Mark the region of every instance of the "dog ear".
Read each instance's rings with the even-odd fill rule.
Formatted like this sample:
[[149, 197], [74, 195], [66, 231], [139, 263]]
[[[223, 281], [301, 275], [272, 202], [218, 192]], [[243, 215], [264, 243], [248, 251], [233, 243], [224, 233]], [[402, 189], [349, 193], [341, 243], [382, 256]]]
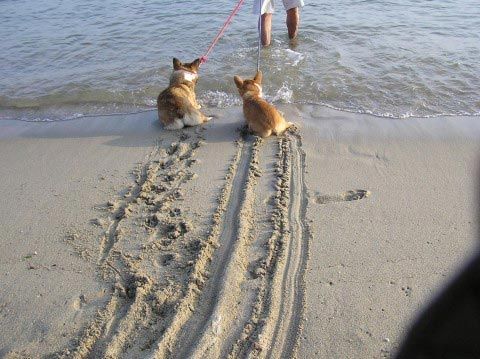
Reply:
[[173, 66], [174, 70], [179, 70], [183, 64], [182, 65], [181, 61], [176, 58], [173, 58]]
[[237, 87], [237, 88], [241, 88], [243, 86], [243, 82], [245, 82], [238, 76], [234, 76], [234, 81]]
[[263, 77], [263, 76], [261, 71], [257, 71], [256, 76], [255, 74], [254, 80], [257, 84], [261, 84]]
[[197, 71], [199, 69], [200, 65], [200, 59], [198, 58], [192, 62], [191, 65], [193, 69]]

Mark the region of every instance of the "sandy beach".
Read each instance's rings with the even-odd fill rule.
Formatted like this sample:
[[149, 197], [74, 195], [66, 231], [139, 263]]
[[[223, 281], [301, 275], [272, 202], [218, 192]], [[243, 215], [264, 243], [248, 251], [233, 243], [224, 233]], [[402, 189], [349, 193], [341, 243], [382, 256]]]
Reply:
[[286, 117], [299, 125], [299, 131], [263, 140], [240, 133], [243, 120], [240, 107], [206, 109], [216, 116], [209, 125], [172, 132], [163, 131], [153, 111], [135, 114], [91, 117], [47, 123], [2, 120], [0, 127], [0, 199], [0, 358], [64, 357], [69, 358], [207, 358], [227, 357], [370, 358], [392, 357], [413, 319], [478, 249], [477, 198], [480, 126], [477, 117], [449, 117], [389, 119], [338, 111], [316, 105], [281, 105]]

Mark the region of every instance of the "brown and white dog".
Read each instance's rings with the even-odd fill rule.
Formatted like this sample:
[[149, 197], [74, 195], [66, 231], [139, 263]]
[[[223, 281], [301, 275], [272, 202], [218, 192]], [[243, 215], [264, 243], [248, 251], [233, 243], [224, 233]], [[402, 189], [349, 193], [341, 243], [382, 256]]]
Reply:
[[248, 128], [255, 134], [264, 138], [270, 136], [271, 134], [280, 135], [288, 128], [294, 124], [286, 121], [277, 109], [262, 98], [262, 89], [261, 85], [262, 79], [262, 74], [259, 70], [251, 81], [250, 79], [243, 80], [238, 76], [234, 76], [234, 81], [243, 100], [243, 112]]
[[198, 77], [198, 71], [201, 61], [197, 59], [190, 63], [183, 63], [174, 57], [173, 62], [173, 72], [170, 78], [170, 82], [169, 87], [160, 93], [157, 99], [157, 106], [159, 119], [164, 125], [165, 129], [172, 130], [180, 129], [186, 126], [193, 126], [201, 124], [211, 119], [198, 110], [202, 107], [196, 102], [195, 87]]

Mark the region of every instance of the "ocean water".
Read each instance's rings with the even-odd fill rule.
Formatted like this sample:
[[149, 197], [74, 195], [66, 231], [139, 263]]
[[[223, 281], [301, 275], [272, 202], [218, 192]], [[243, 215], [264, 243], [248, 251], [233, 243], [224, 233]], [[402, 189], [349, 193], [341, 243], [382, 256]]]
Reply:
[[[343, 110], [396, 118], [407, 118], [413, 116], [463, 115], [480, 116], [480, 4], [478, 0], [343, 0], [305, 0], [307, 4], [302, 10], [300, 31], [297, 41], [291, 43], [286, 35], [285, 12], [278, 0], [273, 25], [273, 44], [261, 52], [261, 67], [264, 74], [264, 91], [269, 101], [286, 103], [315, 103]], [[173, 56], [188, 62], [202, 55], [234, 6], [237, 0], [168, 1], [110, 0], [36, 0], [0, 0], [0, 119], [18, 119], [30, 121], [60, 120], [94, 114], [123, 113], [155, 109], [157, 94], [167, 86]], [[234, 75], [253, 76], [256, 67], [257, 45], [257, 19], [252, 13], [252, 0], [246, 0], [240, 12], [201, 69], [197, 92], [203, 105], [223, 107], [241, 104], [233, 80]]]

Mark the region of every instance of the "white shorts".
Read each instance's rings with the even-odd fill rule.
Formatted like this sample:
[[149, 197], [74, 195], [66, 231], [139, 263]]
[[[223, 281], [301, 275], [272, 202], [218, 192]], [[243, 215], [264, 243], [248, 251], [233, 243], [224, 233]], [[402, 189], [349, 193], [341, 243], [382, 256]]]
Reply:
[[[293, 8], [298, 7], [303, 7], [304, 5], [304, 1], [302, 0], [282, 0], [283, 2], [284, 7], [286, 11]], [[262, 14], [269, 13], [274, 13], [274, 11], [275, 3], [274, 5], [275, 0], [263, 0], [262, 5]], [[257, 15], [259, 14], [260, 0], [254, 0], [253, 9], [253, 13]]]

